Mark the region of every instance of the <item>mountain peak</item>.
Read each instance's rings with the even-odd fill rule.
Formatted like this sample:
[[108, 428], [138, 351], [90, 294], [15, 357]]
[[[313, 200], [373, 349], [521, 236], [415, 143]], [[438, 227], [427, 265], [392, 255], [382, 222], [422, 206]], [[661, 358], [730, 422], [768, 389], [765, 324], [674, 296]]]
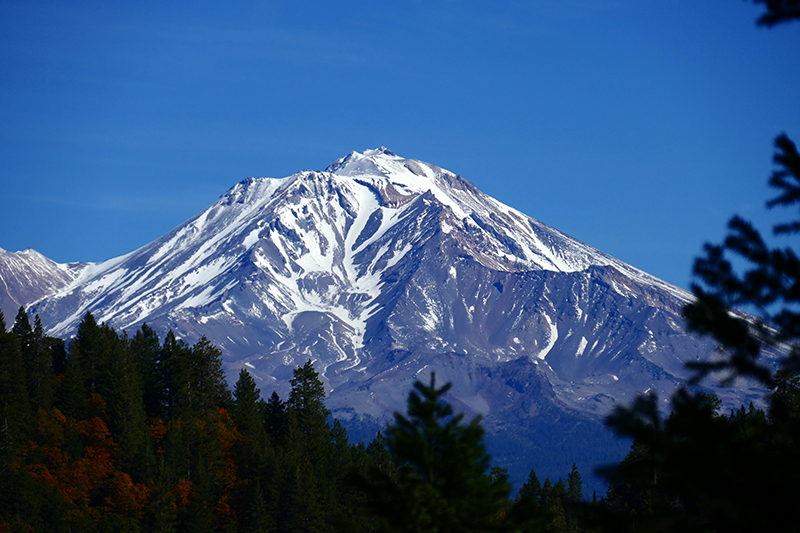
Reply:
[[348, 176], [352, 176], [366, 174], [385, 174], [385, 171], [381, 171], [377, 162], [384, 162], [388, 160], [403, 160], [386, 147], [381, 146], [379, 148], [366, 150], [363, 152], [354, 151], [342, 158], [338, 159], [327, 168], [326, 172], [334, 173], [339, 175]]
[[371, 157], [376, 156], [383, 155], [391, 157], [398, 157], [396, 154], [384, 146], [374, 149], [370, 150], [366, 150], [361, 154], [365, 157]]

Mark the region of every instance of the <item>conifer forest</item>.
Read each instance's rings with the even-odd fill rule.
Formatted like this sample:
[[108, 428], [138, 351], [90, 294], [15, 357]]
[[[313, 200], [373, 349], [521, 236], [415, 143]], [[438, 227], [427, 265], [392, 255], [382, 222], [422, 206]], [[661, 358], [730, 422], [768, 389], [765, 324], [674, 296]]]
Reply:
[[[654, 396], [641, 396], [632, 406], [617, 408], [606, 420], [611, 430], [634, 441], [627, 458], [605, 470], [609, 485], [606, 495], [583, 495], [580, 472], [575, 467], [561, 479], [540, 481], [534, 471], [514, 496], [505, 470], [491, 464], [479, 419], [467, 421], [446, 402], [447, 384], [415, 382], [406, 410], [368, 443], [351, 443], [341, 422], [329, 419], [324, 388], [310, 360], [294, 370], [288, 399], [274, 393], [265, 401], [250, 374], [243, 368], [231, 393], [224, 379], [220, 351], [203, 337], [191, 347], [170, 332], [162, 339], [146, 324], [132, 335], [116, 332], [87, 313], [70, 342], [47, 336], [37, 315], [32, 321], [22, 307], [9, 328], [0, 317], [0, 531], [120, 532], [507, 531], [755, 531], [798, 529], [794, 512], [800, 467], [800, 259], [791, 247], [773, 249], [749, 222], [734, 216], [723, 244], [707, 246], [695, 263], [695, 299], [684, 311], [688, 325], [698, 333], [715, 337], [726, 357], [693, 365], [698, 382], [721, 374], [731, 381], [743, 376], [759, 380], [770, 390], [763, 411], [752, 404], [721, 414], [719, 399], [698, 389], [681, 389], [671, 398], [671, 413], [664, 417]], [[767, 206], [795, 209], [800, 205], [800, 155], [789, 137], [776, 138], [775, 170], [769, 182], [779, 193]], [[776, 370], [759, 359], [762, 346], [781, 346], [785, 355]], [[800, 232], [800, 222], [795, 217], [773, 228], [777, 239]], [[749, 267], [739, 274], [730, 261], [733, 254]], [[733, 307], [756, 309], [759, 316], [731, 313]]]
[[[343, 425], [326, 410], [324, 388], [310, 360], [295, 369], [288, 398], [273, 393], [265, 399], [252, 376], [243, 368], [231, 392], [224, 378], [220, 351], [204, 337], [190, 346], [169, 331], [163, 339], [146, 324], [132, 334], [115, 331], [87, 313], [70, 341], [47, 336], [39, 319], [21, 308], [13, 320], [0, 314], [0, 532], [225, 532], [229, 533], [362, 532], [627, 532], [631, 531], [710, 532], [800, 531], [796, 510], [800, 473], [800, 268], [796, 238], [800, 230], [800, 153], [786, 134], [775, 139], [774, 171], [768, 183], [777, 193], [766, 205], [791, 214], [766, 237], [742, 217], [733, 217], [722, 244], [708, 244], [694, 265], [694, 301], [683, 310], [686, 322], [694, 333], [713, 337], [720, 346], [720, 358], [693, 364], [696, 385], [708, 379], [754, 379], [769, 391], [759, 406], [751, 404], [724, 413], [717, 398], [697, 386], [678, 389], [666, 414], [655, 396], [641, 396], [631, 405], [615, 409], [605, 421], [610, 430], [634, 443], [622, 462], [602, 469], [609, 486], [605, 494], [585, 494], [577, 467], [557, 478], [540, 480], [532, 469], [524, 485], [514, 494], [506, 471], [490, 462], [479, 417], [468, 421], [447, 403], [448, 383], [416, 382], [409, 392], [407, 408], [368, 443], [351, 442]], [[759, 24], [770, 26], [800, 18], [800, 1], [755, 0], [767, 9]], [[759, 357], [764, 346], [778, 347], [784, 355], [776, 368]]]

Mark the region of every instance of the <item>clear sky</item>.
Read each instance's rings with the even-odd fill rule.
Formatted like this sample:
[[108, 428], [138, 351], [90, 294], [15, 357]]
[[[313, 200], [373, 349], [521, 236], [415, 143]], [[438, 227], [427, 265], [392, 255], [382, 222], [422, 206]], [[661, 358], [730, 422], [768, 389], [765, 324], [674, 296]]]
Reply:
[[0, 247], [13, 252], [31, 247], [59, 262], [104, 260], [133, 250], [166, 233], [215, 201], [234, 183], [249, 176], [284, 177], [302, 169], [321, 169], [345, 154], [385, 145], [403, 157], [425, 160], [460, 174], [490, 195], [589, 244], [677, 285], [688, 286], [692, 261], [705, 241], [722, 239], [726, 222], [734, 212], [762, 223], [775, 136], [783, 131], [800, 143], [800, 23], [767, 29], [754, 26], [762, 8], [744, 0], [537, 0], [249, 1], [1, 1], [0, 9]]

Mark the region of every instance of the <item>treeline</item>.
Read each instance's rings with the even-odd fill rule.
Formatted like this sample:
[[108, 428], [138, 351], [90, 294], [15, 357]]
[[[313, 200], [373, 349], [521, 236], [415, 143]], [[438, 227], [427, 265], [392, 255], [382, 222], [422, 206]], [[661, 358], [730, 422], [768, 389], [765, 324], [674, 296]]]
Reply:
[[132, 337], [120, 335], [87, 312], [70, 344], [45, 336], [37, 316], [32, 327], [22, 308], [9, 332], [0, 313], [0, 532], [270, 532], [376, 531], [485, 532], [748, 531], [782, 529], [793, 519], [796, 482], [800, 476], [800, 378], [795, 372], [779, 371], [766, 413], [752, 406], [722, 415], [717, 397], [682, 390], [673, 399], [671, 416], [661, 417], [654, 397], [641, 397], [630, 409], [620, 409], [607, 421], [617, 432], [635, 439], [628, 457], [607, 473], [611, 481], [607, 494], [598, 500], [584, 498], [580, 473], [574, 466], [564, 479], [540, 481], [534, 471], [513, 498], [506, 470], [490, 464], [478, 418], [467, 424], [443, 399], [450, 386], [416, 383], [410, 394], [407, 414], [401, 414], [369, 444], [350, 443], [344, 427], [324, 408], [325, 389], [310, 361], [295, 370], [287, 400], [274, 393], [264, 401], [251, 375], [243, 369], [232, 392], [226, 386], [219, 350], [203, 337], [191, 347], [168, 332], [163, 342], [146, 324]]
[[285, 401], [274, 394], [264, 402], [252, 377], [243, 369], [231, 395], [225, 381], [219, 350], [204, 337], [190, 347], [170, 332], [163, 341], [145, 324], [132, 338], [100, 324], [87, 312], [68, 347], [60, 340], [46, 337], [37, 316], [32, 327], [23, 308], [9, 333], [0, 318], [0, 404], [3, 418], [0, 433], [0, 531], [242, 531], [322, 531], [334, 515], [353, 516], [358, 493], [345, 482], [352, 467], [388, 460], [379, 436], [370, 447], [350, 445], [344, 428], [337, 422], [329, 427], [323, 387], [310, 363], [295, 371], [290, 397]]
[[[419, 387], [427, 401], [409, 409], [405, 427], [391, 426], [367, 445], [350, 443], [343, 425], [331, 418], [324, 404], [325, 390], [310, 362], [295, 370], [289, 397], [283, 401], [275, 392], [264, 401], [251, 375], [243, 369], [231, 394], [226, 384], [219, 350], [203, 337], [191, 347], [169, 332], [163, 340], [146, 324], [131, 337], [100, 324], [87, 312], [70, 343], [46, 336], [37, 315], [32, 326], [24, 309], [20, 309], [10, 332], [0, 316], [0, 531], [259, 532], [367, 531], [384, 530], [395, 520], [409, 525], [415, 516], [423, 530], [443, 519], [426, 507], [432, 505], [447, 517], [456, 501], [463, 505], [454, 518], [458, 530], [488, 530], [511, 524], [512, 507], [507, 472], [497, 467], [490, 469], [479, 423], [464, 425], [441, 398], [447, 387]], [[580, 476], [574, 468], [568, 486], [561, 482], [523, 490], [524, 500], [565, 519], [566, 502], [581, 499]], [[439, 486], [438, 496], [417, 485], [419, 480], [434, 477]], [[409, 465], [424, 463], [423, 473]], [[394, 500], [383, 498], [391, 488]]]

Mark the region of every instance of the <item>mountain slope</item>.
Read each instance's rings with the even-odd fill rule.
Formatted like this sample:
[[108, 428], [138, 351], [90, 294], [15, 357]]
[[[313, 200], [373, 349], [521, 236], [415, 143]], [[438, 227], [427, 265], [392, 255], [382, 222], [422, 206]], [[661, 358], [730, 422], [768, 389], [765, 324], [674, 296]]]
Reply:
[[3, 314], [8, 327], [12, 325], [20, 306], [26, 305], [43, 297], [54, 293], [72, 283], [83, 265], [77, 264], [61, 265], [47, 258], [34, 250], [30, 249], [13, 253], [0, 249], [0, 310]]
[[[433, 371], [455, 384], [450, 399], [460, 408], [485, 415], [485, 424], [493, 436], [505, 432], [535, 448], [534, 428], [568, 418], [574, 427], [593, 427], [612, 406], [648, 389], [665, 397], [688, 377], [683, 362], [712, 354], [713, 344], [686, 334], [680, 312], [690, 295], [488, 197], [463, 178], [431, 164], [402, 158], [382, 148], [342, 157], [323, 172], [303, 171], [283, 179], [249, 178], [237, 184], [210, 207], [161, 238], [126, 255], [79, 269], [74, 280], [32, 306], [52, 335], [70, 336], [87, 310], [114, 328], [132, 330], [145, 321], [163, 334], [169, 328], [191, 342], [203, 335], [222, 348], [230, 378], [245, 366], [259, 379], [262, 393], [287, 393], [292, 370], [311, 358], [329, 390], [329, 405], [338, 417], [384, 421], [392, 410], [403, 409], [412, 380]], [[729, 405], [736, 405], [761, 391], [742, 389], [718, 390]], [[569, 433], [578, 441], [589, 429]]]

